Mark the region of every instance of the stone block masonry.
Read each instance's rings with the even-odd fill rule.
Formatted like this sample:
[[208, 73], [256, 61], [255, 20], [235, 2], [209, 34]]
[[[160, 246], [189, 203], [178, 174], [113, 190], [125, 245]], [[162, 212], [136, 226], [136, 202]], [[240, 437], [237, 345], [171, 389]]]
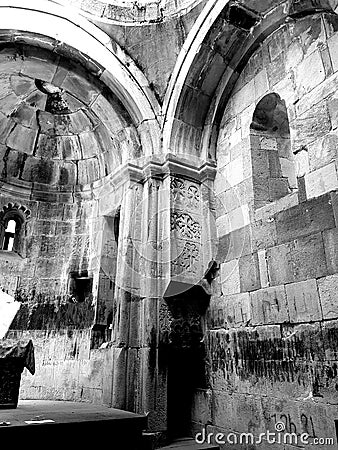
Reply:
[[[23, 217], [22, 240], [16, 251], [0, 250], [0, 283], [22, 304], [10, 330], [10, 338], [32, 337], [36, 346], [37, 374], [34, 379], [23, 376], [22, 397], [93, 401], [147, 414], [150, 431], [161, 431], [165, 437], [200, 429], [236, 434], [272, 431], [281, 420], [289, 433], [335, 437], [338, 399], [338, 301], [338, 178], [337, 173], [338, 113], [338, 25], [336, 0], [222, 2], [193, 0], [150, 2], [111, 5], [90, 0], [69, 2], [85, 11], [85, 16], [70, 13], [51, 1], [32, 7], [18, 0], [9, 6], [0, 6], [1, 37], [0, 66], [0, 239], [8, 232], [4, 213], [16, 200], [31, 215]], [[275, 450], [293, 450], [296, 446], [275, 444]], [[48, 21], [26, 20], [26, 15]], [[95, 25], [86, 19], [93, 13]]]
[[[247, 204], [249, 223], [235, 231], [218, 226], [218, 256], [221, 266], [220, 285], [211, 299], [206, 346], [210, 365], [210, 388], [207, 399], [213, 406], [211, 418], [205, 413], [206, 423], [195, 411], [194, 425], [214, 431], [239, 433], [251, 431], [256, 435], [268, 429], [274, 431], [275, 422], [283, 421], [286, 431], [336, 438], [335, 422], [338, 399], [336, 386], [338, 382], [336, 341], [338, 313], [337, 290], [338, 256], [337, 168], [336, 127], [337, 37], [332, 24], [337, 22], [336, 18], [324, 14], [300, 19], [292, 25], [283, 25], [263, 43], [237, 81], [230, 107], [226, 108], [221, 124], [219, 148], [221, 165], [229, 166], [233, 154], [250, 154], [251, 171], [238, 185], [224, 184], [216, 177], [217, 190], [230, 211]], [[281, 133], [282, 101], [276, 115], [269, 116], [275, 97], [268, 95], [277, 94], [285, 104], [287, 115]], [[244, 109], [251, 112], [256, 121], [251, 123], [248, 117], [240, 123], [248, 130], [242, 130], [242, 143], [238, 142], [237, 123]], [[288, 180], [288, 187], [271, 196], [273, 183], [284, 179]], [[255, 116], [258, 105], [265, 99], [272, 104]], [[239, 186], [244, 182], [251, 186], [234, 199]], [[254, 78], [261, 89], [250, 89]], [[200, 390], [196, 395], [200, 405], [204, 391]], [[265, 123], [256, 120], [264, 116]], [[285, 448], [276, 444], [275, 449]]]

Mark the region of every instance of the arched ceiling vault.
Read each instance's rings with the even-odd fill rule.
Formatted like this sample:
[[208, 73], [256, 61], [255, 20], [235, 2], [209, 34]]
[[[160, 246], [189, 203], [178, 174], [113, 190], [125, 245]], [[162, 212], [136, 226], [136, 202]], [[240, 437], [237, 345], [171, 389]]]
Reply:
[[214, 145], [219, 123], [229, 96], [241, 72], [251, 56], [259, 47], [262, 41], [276, 30], [287, 20], [294, 20], [305, 15], [321, 12], [328, 12], [334, 14], [330, 0], [295, 2], [291, 0], [244, 0], [240, 2], [231, 0], [220, 2], [216, 0], [210, 0], [205, 7], [190, 33], [178, 58], [166, 95], [163, 108], [164, 123], [163, 128], [163, 140], [164, 150], [177, 154], [186, 153], [197, 155], [204, 159], [215, 157]]
[[74, 18], [67, 16], [62, 8], [40, 0], [34, 2], [34, 9], [16, 0], [10, 2], [0, 1], [0, 180], [22, 188], [54, 190], [66, 192], [77, 190], [103, 179], [127, 161], [152, 153], [159, 148], [159, 107], [142, 73], [133, 65], [132, 61], [100, 31], [83, 19], [77, 24]]
[[[67, 46], [76, 50], [76, 54], [96, 63], [98, 76], [110, 87], [123, 103], [131, 116], [134, 122], [156, 119], [160, 109], [156, 99], [149, 88], [147, 80], [142, 73], [120, 47], [103, 32], [84, 18], [71, 12], [71, 10], [46, 0], [36, 0], [31, 4], [22, 0], [0, 0], [0, 29], [7, 29], [30, 32], [54, 40], [55, 46], [47, 39], [46, 46], [55, 52]], [[42, 38], [39, 47], [44, 46]], [[12, 40], [20, 40], [20, 32], [18, 37]]]

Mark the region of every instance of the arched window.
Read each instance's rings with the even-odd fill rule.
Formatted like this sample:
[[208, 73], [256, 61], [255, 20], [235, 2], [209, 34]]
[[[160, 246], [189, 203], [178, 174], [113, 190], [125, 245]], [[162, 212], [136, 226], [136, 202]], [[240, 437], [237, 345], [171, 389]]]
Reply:
[[253, 178], [254, 202], [256, 208], [263, 206], [287, 195], [297, 188], [297, 184], [294, 160], [291, 148], [290, 133], [289, 122], [285, 103], [276, 92], [267, 95], [258, 103], [254, 112], [252, 122], [250, 128], [251, 147]]
[[2, 245], [3, 250], [11, 251], [13, 250], [15, 237], [16, 231], [18, 227], [17, 224], [18, 223], [14, 220], [12, 219], [8, 221], [7, 227], [5, 230], [4, 238], [3, 243], [3, 247]]
[[22, 255], [23, 245], [24, 228], [25, 222], [30, 218], [30, 211], [23, 206], [9, 203], [9, 204], [3, 207], [2, 211], [0, 211], [0, 249], [4, 251], [13, 252]]

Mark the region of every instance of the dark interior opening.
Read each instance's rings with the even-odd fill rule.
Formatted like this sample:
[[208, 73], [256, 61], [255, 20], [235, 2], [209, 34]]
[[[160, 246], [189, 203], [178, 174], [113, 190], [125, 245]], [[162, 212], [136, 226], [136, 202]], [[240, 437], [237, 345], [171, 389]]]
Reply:
[[[192, 286], [186, 285], [187, 289], [165, 298], [173, 318], [169, 335], [168, 356], [168, 436], [170, 440], [186, 437], [192, 437], [192, 421], [191, 415], [194, 396], [197, 389], [206, 389], [208, 385], [208, 376], [207, 371], [203, 321], [206, 310], [209, 304], [210, 296], [200, 285]], [[169, 287], [166, 293], [171, 293]]]
[[71, 273], [70, 276], [71, 277], [69, 287], [69, 292], [74, 302], [78, 303], [82, 303], [91, 295], [92, 289], [92, 285], [93, 281], [92, 277], [89, 277], [87, 271], [79, 273]]

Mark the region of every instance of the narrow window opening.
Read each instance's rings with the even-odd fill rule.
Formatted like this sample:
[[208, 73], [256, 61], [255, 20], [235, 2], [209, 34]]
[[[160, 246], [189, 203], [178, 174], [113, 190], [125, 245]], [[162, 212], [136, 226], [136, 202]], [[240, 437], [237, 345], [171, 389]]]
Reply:
[[9, 220], [7, 227], [5, 231], [3, 246], [3, 250], [9, 251], [13, 251], [15, 237], [17, 225], [15, 220]]
[[114, 236], [116, 244], [118, 244], [119, 235], [120, 221], [120, 207], [119, 207], [116, 212], [114, 218]]

